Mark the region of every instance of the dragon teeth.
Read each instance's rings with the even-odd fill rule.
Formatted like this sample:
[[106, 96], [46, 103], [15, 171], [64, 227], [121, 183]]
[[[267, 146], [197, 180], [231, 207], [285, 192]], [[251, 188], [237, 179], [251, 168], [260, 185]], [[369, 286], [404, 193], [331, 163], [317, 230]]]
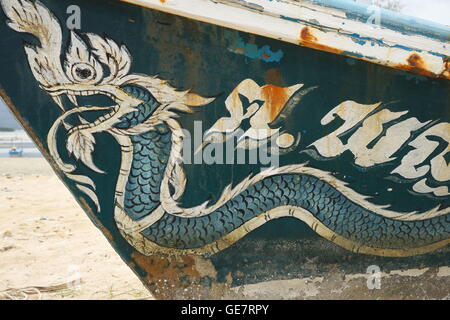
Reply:
[[81, 124], [88, 124], [89, 122], [80, 116], [78, 116], [79, 121], [80, 119]]
[[72, 103], [77, 106], [78, 106], [78, 102], [76, 96], [68, 94], [67, 96]]
[[52, 98], [59, 107], [64, 111], [64, 106], [62, 100], [60, 96], [53, 96]]
[[62, 121], [62, 123], [67, 131], [69, 131], [72, 127], [72, 126], [68, 124], [64, 121]]

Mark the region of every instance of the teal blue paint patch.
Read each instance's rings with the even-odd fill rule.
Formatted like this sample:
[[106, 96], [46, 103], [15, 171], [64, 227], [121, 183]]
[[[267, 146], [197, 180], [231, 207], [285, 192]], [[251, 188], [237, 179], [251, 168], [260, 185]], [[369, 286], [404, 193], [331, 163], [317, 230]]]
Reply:
[[344, 51], [343, 54], [346, 55], [351, 56], [355, 58], [362, 58], [365, 57], [361, 54], [355, 53], [354, 52]]
[[349, 58], [347, 59], [346, 60], [347, 64], [351, 66], [355, 65], [356, 63], [355, 59]]
[[226, 31], [224, 36], [229, 42], [227, 49], [232, 52], [243, 55], [249, 58], [254, 59], [259, 59], [265, 62], [280, 62], [284, 55], [283, 51], [281, 49], [277, 51], [272, 51], [270, 45], [265, 45], [260, 48], [255, 44], [246, 43], [239, 35], [239, 33], [237, 32]]
[[286, 16], [281, 15], [280, 18], [286, 20], [294, 22], [299, 22], [302, 20]]
[[443, 58], [446, 58], [447, 56], [443, 54], [438, 53], [430, 51], [428, 53], [435, 56]]
[[366, 41], [364, 40], [352, 38], [352, 41], [360, 45], [365, 45], [366, 43]]
[[[372, 47], [375, 43], [377, 43], [383, 46], [387, 46], [386, 45], [383, 41], [383, 40], [378, 39], [369, 37], [365, 37], [360, 35], [356, 33], [351, 33], [353, 34], [348, 34], [346, 35], [350, 36], [354, 42], [361, 44], [365, 44], [368, 41], [372, 43]], [[352, 38], [357, 38], [355, 39]]]
[[283, 53], [281, 50], [279, 50], [275, 52], [271, 51], [270, 46], [266, 45], [262, 47], [262, 48], [258, 50], [258, 53], [262, 60], [266, 62], [280, 62], [284, 54]]
[[421, 50], [415, 50], [406, 46], [400, 45], [396, 44], [398, 45], [394, 45], [393, 47], [400, 48], [407, 51], [412, 51], [421, 52]]

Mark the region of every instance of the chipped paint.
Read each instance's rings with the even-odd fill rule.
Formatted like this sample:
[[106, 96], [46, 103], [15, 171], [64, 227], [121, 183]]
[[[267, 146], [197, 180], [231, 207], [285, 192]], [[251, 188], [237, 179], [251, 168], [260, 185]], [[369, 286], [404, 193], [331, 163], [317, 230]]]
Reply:
[[[389, 10], [379, 8], [380, 20], [380, 25], [406, 34], [417, 34], [438, 39], [444, 39], [449, 36], [449, 31], [444, 25], [412, 16], [406, 15]], [[359, 21], [367, 21], [373, 13], [370, 9], [371, 3], [353, 2], [346, 0], [300, 0], [303, 2], [307, 2], [313, 5], [335, 9], [339, 12], [345, 12], [345, 16], [349, 19]], [[293, 0], [299, 2], [301, 1], [295, 0]]]
[[406, 60], [407, 64], [402, 64], [398, 66], [399, 69], [403, 69], [410, 72], [424, 76], [429, 77], [438, 77], [440, 76], [433, 73], [434, 72], [429, 71], [424, 60], [421, 55], [417, 54], [419, 53], [414, 52]]
[[265, 85], [262, 89], [262, 96], [263, 96], [267, 106], [270, 121], [273, 121], [279, 114], [281, 110], [285, 105], [289, 97], [286, 91], [290, 88], [283, 88], [271, 85]]
[[[383, 13], [383, 22], [380, 30], [366, 23], [365, 15], [359, 7], [351, 3], [334, 0], [332, 5], [316, 0], [301, 1], [234, 0], [200, 0], [167, 2], [163, 5], [159, 0], [120, 0], [142, 6], [226, 27], [304, 46], [319, 50], [347, 56], [429, 77], [450, 79], [450, 74], [446, 60], [450, 53], [450, 28], [445, 26], [419, 20], [399, 14]], [[235, 53], [258, 57], [264, 61], [275, 59], [268, 48], [255, 48], [237, 45], [232, 47]], [[412, 52], [420, 53], [425, 69], [405, 63]]]
[[228, 48], [229, 51], [238, 54], [240, 54], [252, 59], [257, 59], [261, 60], [265, 62], [280, 62], [284, 54], [282, 50], [272, 51], [270, 46], [266, 45], [259, 48], [256, 44], [250, 43], [246, 43], [240, 36], [238, 32], [226, 31], [224, 37], [230, 41]]
[[449, 57], [445, 57], [444, 60], [445, 64], [444, 65], [444, 71], [442, 73], [442, 77], [449, 79], [450, 79], [450, 59]]
[[299, 44], [315, 49], [332, 53], [341, 54], [343, 53], [343, 51], [320, 43], [318, 38], [314, 35], [311, 27], [305, 26], [306, 27], [302, 27], [300, 31], [300, 35]]
[[149, 256], [145, 256], [136, 252], [131, 254], [135, 265], [141, 272], [139, 276], [145, 285], [157, 299], [197, 299], [212, 298], [217, 299], [221, 297], [229, 291], [229, 285], [225, 283], [217, 283], [217, 272], [213, 264], [210, 259], [197, 256], [181, 255], [167, 255], [161, 254]]
[[314, 43], [312, 42], [317, 42], [318, 40], [313, 34], [309, 27], [304, 27], [301, 29], [300, 36], [301, 41], [305, 42]]

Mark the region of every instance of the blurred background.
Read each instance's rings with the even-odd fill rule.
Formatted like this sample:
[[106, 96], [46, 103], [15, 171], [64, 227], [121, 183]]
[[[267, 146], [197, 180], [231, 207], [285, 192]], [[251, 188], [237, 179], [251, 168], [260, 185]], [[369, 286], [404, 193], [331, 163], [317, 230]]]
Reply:
[[12, 156], [35, 157], [42, 157], [38, 150], [9, 110], [2, 99], [0, 97], [0, 158]]

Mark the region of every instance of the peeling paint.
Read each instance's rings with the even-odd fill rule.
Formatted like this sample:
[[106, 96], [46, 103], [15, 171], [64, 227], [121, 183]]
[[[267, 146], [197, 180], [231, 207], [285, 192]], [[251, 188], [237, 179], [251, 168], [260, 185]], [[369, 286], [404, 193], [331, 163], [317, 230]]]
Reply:
[[339, 54], [343, 54], [343, 51], [324, 44], [320, 43], [318, 38], [314, 35], [311, 27], [306, 26], [302, 28], [301, 27], [300, 34], [299, 44], [302, 45], [315, 49], [328, 52]]
[[261, 60], [265, 62], [280, 62], [284, 55], [283, 50], [272, 51], [270, 45], [265, 45], [259, 48], [256, 44], [247, 43], [240, 37], [238, 32], [226, 31], [224, 37], [230, 41], [228, 48], [229, 51], [235, 53], [240, 54], [252, 59], [257, 59]]
[[278, 115], [286, 103], [289, 97], [286, 93], [287, 89], [271, 85], [267, 85], [262, 88], [262, 95], [267, 102], [268, 110], [270, 114], [270, 121], [273, 121]]
[[421, 75], [428, 77], [437, 77], [439, 76], [428, 70], [428, 69], [423, 58], [418, 53], [414, 52], [409, 56], [407, 60], [407, 64], [397, 66], [400, 70], [401, 69]]
[[[367, 21], [367, 12], [360, 10], [367, 7], [337, 0], [330, 3], [319, 0], [292, 1], [242, 0], [197, 0], [161, 3], [157, 0], [120, 0], [127, 2], [218, 25], [324, 51], [342, 55], [381, 65], [435, 78], [450, 79], [449, 72], [445, 71], [445, 59], [449, 54], [448, 42], [450, 31], [448, 27], [419, 20], [400, 14], [384, 12], [381, 29], [374, 29]], [[268, 47], [259, 48], [235, 43], [236, 45], [231, 51], [268, 62], [279, 62], [280, 57]], [[419, 52], [428, 68], [428, 73], [419, 68], [409, 66], [405, 68], [404, 63], [411, 52]], [[309, 32], [314, 38], [306, 34], [306, 39], [299, 36], [299, 31], [304, 28], [310, 28]]]
[[229, 285], [225, 283], [217, 283], [217, 272], [213, 264], [209, 259], [197, 256], [181, 255], [165, 255], [161, 254], [149, 256], [145, 256], [138, 253], [133, 253], [132, 258], [137, 267], [141, 270], [140, 277], [146, 287], [151, 291], [155, 298], [160, 299], [218, 299], [224, 296], [229, 290]]
[[444, 71], [442, 73], [442, 77], [449, 79], [450, 79], [450, 57], [445, 57], [444, 60]]
[[[441, 39], [449, 36], [449, 32], [444, 25], [412, 16], [410, 16], [385, 9], [380, 8], [380, 18], [381, 26], [389, 28], [407, 34], [419, 34], [426, 37], [432, 37], [437, 39]], [[352, 2], [344, 0], [304, 0], [304, 1], [323, 7], [332, 8], [341, 12], [345, 12], [345, 14], [348, 19], [365, 22], [369, 19], [372, 13], [369, 9], [371, 5], [370, 3]]]

